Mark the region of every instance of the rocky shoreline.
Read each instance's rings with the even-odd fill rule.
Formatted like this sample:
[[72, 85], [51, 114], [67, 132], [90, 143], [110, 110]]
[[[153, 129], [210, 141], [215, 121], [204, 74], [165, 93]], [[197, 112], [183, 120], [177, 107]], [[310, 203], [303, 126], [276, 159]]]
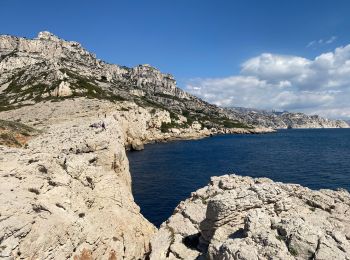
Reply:
[[202, 257], [212, 259], [301, 259], [309, 257], [323, 260], [327, 256], [339, 259], [349, 259], [349, 194], [344, 191], [312, 191], [297, 185], [285, 185], [267, 180], [228, 176], [213, 178], [210, 185], [192, 194], [191, 198], [181, 203], [170, 218], [159, 230], [142, 216], [131, 192], [131, 178], [125, 149], [142, 150], [144, 143], [203, 138], [218, 134], [259, 134], [275, 132], [274, 128], [248, 125], [232, 117], [223, 109], [208, 103], [177, 88], [175, 79], [169, 74], [164, 74], [149, 65], [142, 65], [132, 68], [105, 63], [84, 49], [79, 43], [65, 41], [48, 32], [41, 32], [36, 39], [29, 39], [0, 35], [0, 120], [0, 141], [4, 140], [0, 146], [0, 259], [71, 259], [78, 260], [101, 259], [198, 259]]
[[163, 224], [151, 241], [152, 252], [149, 259], [349, 259], [350, 247], [350, 195], [348, 191], [344, 190], [335, 191], [327, 190], [314, 191], [296, 184], [285, 184], [272, 181], [266, 178], [259, 178], [243, 177], [235, 175], [226, 175], [219, 177], [212, 177], [209, 185], [192, 193], [190, 198], [180, 203], [174, 211], [173, 215]]
[[[123, 102], [116, 104], [107, 101], [79, 98], [58, 102], [41, 102], [29, 107], [0, 112], [0, 117], [4, 120], [20, 121], [24, 124], [40, 130], [40, 134], [30, 139], [24, 147], [20, 148], [1, 146], [0, 167], [0, 238], [1, 244], [0, 257], [7, 259], [39, 257], [47, 259], [68, 258], [81, 259], [122, 258], [129, 259], [145, 257], [149, 251], [149, 241], [157, 229], [140, 214], [139, 208], [134, 202], [131, 191], [131, 179], [125, 147], [131, 146], [138, 150], [142, 148], [143, 144], [148, 142], [200, 138], [209, 136], [216, 132], [199, 129], [185, 129], [173, 132], [162, 133], [160, 129], [161, 123], [170, 119], [169, 113], [163, 110], [151, 111], [129, 102]], [[101, 127], [101, 121], [105, 125], [105, 129]], [[47, 232], [50, 228], [56, 232]]]
[[[187, 132], [180, 132], [176, 134], [163, 134], [154, 139], [148, 139], [143, 142], [136, 140], [135, 144], [131, 143], [127, 145], [127, 149], [138, 150], [142, 150], [143, 148], [140, 149], [144, 144], [153, 143], [167, 142], [183, 140], [195, 140], [210, 137], [217, 135], [238, 134], [264, 134], [275, 133], [277, 130], [271, 128], [255, 127], [257, 128], [245, 129], [239, 128], [225, 129], [203, 130], [198, 130], [194, 132], [193, 131]], [[138, 147], [137, 149], [134, 147]]]
[[[1, 257], [7, 259], [43, 258], [48, 259], [66, 258], [83, 259], [133, 259], [137, 258], [164, 259], [266, 259], [272, 256], [282, 259], [303, 259], [315, 254], [315, 259], [325, 259], [324, 255], [331, 255], [340, 259], [346, 259], [349, 246], [350, 223], [347, 219], [350, 197], [347, 191], [312, 191], [301, 186], [276, 183], [269, 180], [235, 176], [213, 177], [209, 186], [192, 193], [191, 197], [176, 208], [174, 214], [158, 230], [141, 215], [139, 207], [135, 204], [131, 191], [131, 178], [125, 148], [142, 149], [143, 143], [207, 137], [213, 132], [197, 129], [161, 133], [160, 128], [162, 122], [171, 116], [162, 110], [150, 111], [129, 102], [115, 104], [105, 101], [80, 98], [58, 102], [44, 102], [10, 111], [0, 112], [0, 118], [7, 120], [18, 120], [40, 130], [40, 134], [30, 139], [25, 148], [15, 148], [0, 146], [0, 211]], [[266, 133], [268, 129], [259, 129], [253, 133]], [[242, 131], [229, 130], [223, 133], [242, 133]], [[105, 129], [99, 126], [102, 121], [105, 125]], [[56, 231], [47, 233], [48, 228]], [[251, 129], [244, 133], [252, 133]]]

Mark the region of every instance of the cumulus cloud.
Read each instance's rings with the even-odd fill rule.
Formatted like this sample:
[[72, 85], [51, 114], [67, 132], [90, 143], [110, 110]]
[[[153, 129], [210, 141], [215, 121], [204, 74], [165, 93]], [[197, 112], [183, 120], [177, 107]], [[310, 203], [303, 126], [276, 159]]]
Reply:
[[242, 64], [240, 74], [223, 78], [203, 78], [190, 80], [186, 86], [186, 90], [208, 101], [221, 106], [239, 106], [266, 109], [273, 109], [305, 112], [311, 114], [315, 113], [332, 118], [350, 118], [350, 45], [337, 48], [332, 52], [324, 53], [312, 59], [308, 59], [303, 57], [282, 55], [268, 53], [264, 53], [256, 57], [249, 59]]

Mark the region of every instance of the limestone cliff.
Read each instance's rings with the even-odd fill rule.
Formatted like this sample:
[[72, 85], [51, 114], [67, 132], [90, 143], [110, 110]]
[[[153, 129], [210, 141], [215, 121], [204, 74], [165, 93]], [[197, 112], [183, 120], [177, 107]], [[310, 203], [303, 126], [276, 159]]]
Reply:
[[192, 193], [190, 198], [178, 205], [173, 214], [160, 228], [157, 234], [153, 237], [151, 245], [152, 249], [151, 259], [275, 259], [350, 259], [350, 214], [350, 193], [344, 190], [333, 191], [329, 190], [314, 191], [295, 184], [285, 184], [274, 182], [265, 178], [256, 179], [234, 175], [226, 175], [221, 177], [212, 177], [209, 185]]
[[230, 108], [226, 110], [231, 117], [246, 124], [255, 126], [266, 127], [270, 127], [275, 129], [298, 128], [348, 128], [349, 126], [348, 122], [341, 120], [332, 120], [315, 115], [307, 115], [303, 113], [279, 112], [271, 112], [263, 110], [252, 109], [244, 108]]
[[[249, 234], [253, 232], [262, 232], [273, 237], [278, 230], [279, 241], [271, 250], [277, 250], [283, 256], [292, 257], [296, 252], [303, 256], [313, 250], [320, 256], [323, 242], [335, 251], [334, 256], [342, 256], [333, 245], [348, 251], [348, 246], [342, 234], [347, 234], [347, 222], [340, 217], [346, 216], [348, 193], [324, 191], [316, 193], [301, 187], [275, 184], [269, 181], [235, 177], [213, 178], [211, 185], [193, 194], [192, 198], [180, 205], [173, 216], [149, 242], [157, 229], [141, 215], [131, 193], [131, 180], [125, 148], [139, 150], [148, 142], [188, 138], [198, 138], [219, 133], [265, 133], [273, 130], [266, 128], [254, 128], [233, 117], [223, 109], [205, 102], [177, 88], [174, 78], [148, 65], [142, 65], [132, 68], [109, 64], [97, 59], [78, 43], [63, 40], [48, 32], [41, 32], [35, 40], [9, 36], [0, 36], [0, 252], [0, 258], [9, 259], [141, 259], [149, 257], [150, 249], [152, 259], [177, 258], [192, 259], [200, 255], [218, 259], [230, 259], [233, 255], [256, 254], [269, 254], [262, 249], [265, 242]], [[303, 224], [291, 222], [287, 215], [297, 217], [298, 206], [302, 209], [300, 217], [306, 219], [310, 216], [322, 216], [317, 235], [318, 247], [314, 248], [315, 237], [310, 238], [308, 249], [298, 238], [290, 248], [294, 226]], [[245, 252], [237, 253], [238, 246], [229, 239], [243, 236], [239, 242]], [[253, 214], [251, 220], [258, 228], [243, 225], [248, 213]], [[269, 229], [267, 224], [271, 216], [280, 225]], [[330, 205], [335, 202], [339, 203], [339, 208]], [[336, 242], [328, 240], [329, 236], [334, 238]], [[292, 201], [283, 201], [290, 197]], [[331, 233], [333, 229], [340, 233]], [[253, 212], [254, 208], [262, 211]]]
[[[187, 129], [195, 120], [206, 128], [247, 128], [247, 126], [235, 120], [229, 118], [224, 110], [201, 100], [196, 97], [185, 92], [177, 87], [174, 77], [169, 74], [164, 74], [149, 65], [141, 65], [131, 68], [107, 63], [96, 58], [94, 54], [87, 51], [78, 42], [66, 41], [48, 32], [40, 32], [37, 38], [31, 39], [5, 35], [0, 35], [0, 110], [7, 110], [30, 105], [43, 101], [57, 101], [79, 97], [87, 97], [115, 102], [127, 100], [134, 102], [143, 107], [149, 106], [169, 111], [174, 119], [168, 125]], [[182, 122], [177, 122], [177, 118], [183, 118]]]
[[[127, 104], [113, 106], [108, 102], [79, 99], [77, 100], [67, 100], [60, 103], [40, 103], [30, 107], [0, 113], [1, 118], [20, 120], [24, 123], [41, 130], [40, 134], [28, 141], [24, 148], [12, 148], [0, 145], [0, 258], [7, 259], [142, 259], [149, 249], [149, 239], [156, 229], [139, 212], [139, 208], [134, 202], [131, 190], [131, 179], [124, 144], [131, 135], [127, 131], [134, 129], [133, 134], [142, 138], [141, 132], [147, 127], [145, 118], [149, 117], [147, 110]], [[125, 125], [119, 117], [140, 118]], [[105, 125], [105, 130], [99, 125], [102, 119]]]

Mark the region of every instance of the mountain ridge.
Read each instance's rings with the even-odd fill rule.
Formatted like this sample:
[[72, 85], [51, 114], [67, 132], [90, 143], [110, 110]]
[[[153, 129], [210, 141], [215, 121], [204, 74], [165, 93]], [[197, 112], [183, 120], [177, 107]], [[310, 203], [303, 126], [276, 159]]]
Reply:
[[107, 99], [113, 102], [127, 100], [132, 101], [142, 106], [149, 106], [160, 107], [173, 113], [174, 117], [183, 116], [189, 121], [199, 121], [206, 127], [225, 127], [229, 126], [242, 127], [248, 127], [228, 118], [223, 109], [208, 103], [188, 93], [177, 87], [174, 77], [169, 74], [164, 74], [149, 65], [139, 65], [133, 68], [106, 63], [84, 49], [79, 43], [71, 41], [65, 41], [48, 32], [40, 32], [36, 39], [27, 39], [11, 36], [0, 36], [0, 109], [4, 110], [48, 100], [54, 101], [82, 96], [90, 98]]
[[[158, 107], [170, 112], [173, 117], [172, 123], [169, 127], [187, 128], [193, 121], [197, 121], [205, 128], [233, 128], [272, 127], [280, 128], [280, 124], [271, 124], [265, 117], [258, 120], [250, 120], [248, 115], [221, 108], [204, 101], [186, 92], [177, 86], [175, 78], [170, 74], [161, 72], [148, 64], [140, 65], [132, 68], [108, 63], [96, 58], [96, 55], [84, 49], [80, 43], [73, 41], [66, 41], [49, 32], [45, 31], [39, 33], [37, 38], [29, 39], [7, 35], [0, 35], [0, 110], [5, 110], [33, 104], [43, 101], [58, 101], [68, 98], [82, 97], [105, 99], [114, 102], [126, 100], [134, 102], [142, 106]], [[345, 124], [334, 123], [333, 127], [346, 127]], [[181, 123], [176, 119], [184, 117]], [[297, 122], [292, 125], [299, 126]], [[318, 125], [311, 124], [310, 127]]]
[[308, 115], [304, 113], [298, 112], [297, 113], [293, 112], [284, 111], [280, 112], [258, 109], [235, 107], [225, 108], [230, 117], [250, 125], [255, 126], [260, 125], [258, 126], [270, 127], [276, 129], [304, 128], [348, 128], [349, 126], [348, 122], [341, 120], [333, 120], [321, 117], [318, 115]]

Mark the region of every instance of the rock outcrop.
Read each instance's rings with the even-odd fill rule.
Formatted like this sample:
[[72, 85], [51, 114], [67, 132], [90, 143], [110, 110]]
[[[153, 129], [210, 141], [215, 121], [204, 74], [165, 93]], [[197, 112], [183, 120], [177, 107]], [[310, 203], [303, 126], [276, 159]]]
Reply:
[[[131, 190], [131, 179], [124, 144], [127, 137], [127, 129], [131, 128], [141, 131], [147, 127], [144, 120], [130, 121], [127, 126], [117, 119], [124, 115], [128, 117], [141, 113], [143, 117], [148, 114], [147, 110], [139, 111], [137, 106], [131, 107], [129, 111], [123, 111], [117, 106], [112, 107], [110, 103], [91, 100], [79, 99], [77, 100], [67, 100], [60, 103], [42, 103], [32, 106], [0, 113], [1, 118], [12, 119], [20, 119], [25, 123], [41, 130], [40, 134], [27, 142], [26, 148], [13, 148], [0, 146], [0, 258], [5, 259], [136, 259], [142, 259], [149, 249], [149, 240], [156, 228], [140, 214], [139, 208], [134, 202]], [[106, 125], [105, 129], [97, 125], [102, 121]], [[137, 130], [133, 134], [139, 135]]]
[[212, 177], [209, 185], [192, 193], [190, 198], [180, 203], [170, 218], [162, 224], [157, 234], [153, 237], [151, 245], [152, 249], [150, 259], [350, 259], [350, 193], [344, 190], [335, 191], [329, 190], [314, 191], [295, 184], [283, 184], [264, 178], [253, 178], [234, 175], [226, 175], [221, 177]]
[[225, 110], [230, 114], [230, 116], [237, 120], [246, 124], [251, 125], [258, 127], [268, 127], [276, 129], [299, 128], [349, 128], [348, 122], [341, 120], [332, 120], [321, 117], [317, 115], [307, 115], [303, 113], [279, 112], [271, 112], [262, 110], [242, 108], [230, 108]]

